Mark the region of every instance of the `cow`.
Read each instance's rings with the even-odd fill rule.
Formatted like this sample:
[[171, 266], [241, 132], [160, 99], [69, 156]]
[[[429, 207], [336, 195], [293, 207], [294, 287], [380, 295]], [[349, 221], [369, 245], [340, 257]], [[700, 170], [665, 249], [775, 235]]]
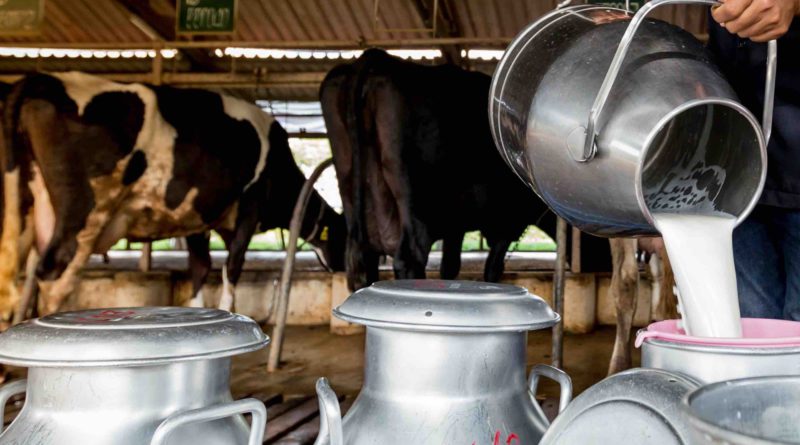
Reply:
[[[24, 229], [25, 216], [33, 212], [35, 244], [42, 254], [35, 272], [41, 289], [40, 314], [53, 313], [76, 287], [80, 271], [92, 253], [104, 253], [121, 238], [146, 241], [172, 237], [187, 237], [194, 295], [198, 295], [211, 266], [206, 233], [213, 229], [220, 233], [230, 253], [224, 270], [231, 285], [220, 306], [232, 310], [234, 288], [240, 276], [248, 243], [255, 232], [277, 227], [287, 227], [304, 178], [290, 153], [287, 133], [273, 118], [251, 103], [209, 91], [134, 83], [124, 84], [79, 72], [30, 74], [14, 85], [8, 96], [3, 118], [4, 144], [2, 155], [4, 200], [6, 205], [0, 242], [0, 302], [12, 297], [16, 291], [13, 279], [20, 264], [20, 251], [17, 241]], [[314, 192], [300, 234], [319, 248], [331, 269], [343, 270], [346, 227], [343, 219]]]
[[675, 284], [673, 273], [662, 238], [611, 238], [609, 241], [612, 259], [612, 279], [609, 291], [615, 306], [617, 320], [614, 346], [607, 374], [611, 375], [631, 367], [632, 357], [631, 333], [638, 299], [639, 279], [640, 274], [639, 263], [640, 258], [646, 265], [646, 270], [653, 282], [653, 303], [652, 318], [657, 320], [678, 318], [677, 299], [673, 291]]
[[[477, 229], [483, 232], [491, 248], [484, 270], [485, 281], [497, 281], [502, 277], [504, 255], [511, 242], [517, 239], [528, 225], [535, 224], [555, 238], [556, 217], [536, 195], [526, 188], [501, 159], [490, 137], [487, 107], [490, 78], [480, 73], [465, 71], [451, 65], [423, 66], [392, 57], [383, 51], [370, 49], [353, 63], [340, 65], [327, 74], [320, 89], [320, 100], [331, 144], [348, 230], [346, 265], [349, 287], [355, 290], [377, 280], [379, 254], [393, 255], [395, 276], [399, 278], [423, 278], [432, 241], [443, 238], [443, 255], [440, 274], [445, 279], [455, 278], [459, 272], [461, 243], [465, 231]], [[628, 239], [607, 240], [581, 234], [581, 267], [584, 272], [612, 271], [611, 291], [618, 319], [614, 349], [608, 371], [613, 373], [631, 366], [630, 338], [638, 288], [640, 248], [654, 254], [649, 270], [658, 283], [656, 317], [674, 317], [673, 278], [661, 243]]]
[[490, 77], [482, 73], [466, 71], [453, 65], [424, 66], [396, 58], [379, 49], [368, 49], [353, 63], [340, 65], [329, 72], [320, 87], [320, 100], [332, 150], [347, 226], [346, 267], [349, 288], [355, 290], [378, 280], [378, 258], [384, 254], [392, 255], [395, 278], [424, 278], [428, 256], [435, 240], [443, 239], [443, 254], [440, 273], [443, 279], [453, 279], [459, 274], [461, 246], [466, 230], [481, 230], [491, 249], [484, 268], [484, 280], [497, 282], [503, 274], [505, 254], [511, 243], [519, 238], [528, 225], [540, 223], [540, 228], [553, 235], [555, 231], [555, 219], [541, 200], [511, 173], [493, 144], [487, 112]]

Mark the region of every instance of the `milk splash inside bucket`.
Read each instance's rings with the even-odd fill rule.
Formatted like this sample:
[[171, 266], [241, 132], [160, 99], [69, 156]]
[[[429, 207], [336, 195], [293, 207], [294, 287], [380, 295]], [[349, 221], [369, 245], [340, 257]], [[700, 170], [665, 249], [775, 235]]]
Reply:
[[688, 335], [704, 337], [741, 337], [741, 323], [738, 302], [737, 285], [733, 257], [732, 233], [737, 221], [734, 217], [722, 214], [712, 215], [702, 215], [667, 213], [653, 214], [656, 228], [661, 232], [673, 269], [680, 295], [684, 328]]

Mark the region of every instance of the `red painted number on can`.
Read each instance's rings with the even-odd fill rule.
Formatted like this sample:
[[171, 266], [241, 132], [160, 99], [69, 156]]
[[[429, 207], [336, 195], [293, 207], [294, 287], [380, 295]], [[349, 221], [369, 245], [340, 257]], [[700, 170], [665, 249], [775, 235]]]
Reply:
[[[509, 434], [504, 442], [501, 442], [502, 438], [502, 434], [500, 430], [496, 430], [493, 440], [492, 445], [517, 445], [521, 444], [519, 436], [514, 433]], [[472, 445], [477, 445], [477, 442], [473, 442]]]

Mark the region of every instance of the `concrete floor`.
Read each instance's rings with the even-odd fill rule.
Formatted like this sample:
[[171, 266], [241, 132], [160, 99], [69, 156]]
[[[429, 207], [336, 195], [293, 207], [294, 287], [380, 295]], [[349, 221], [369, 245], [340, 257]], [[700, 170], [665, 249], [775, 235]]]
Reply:
[[[232, 383], [235, 396], [256, 393], [282, 393], [288, 396], [313, 394], [316, 379], [323, 376], [327, 377], [339, 395], [357, 395], [362, 383], [364, 335], [338, 336], [330, 334], [327, 326], [313, 327], [288, 327], [283, 355], [284, 365], [280, 370], [270, 374], [266, 372], [267, 350], [258, 351], [234, 359]], [[603, 327], [590, 334], [580, 335], [565, 335], [564, 356], [565, 369], [572, 378], [576, 395], [605, 377], [613, 346], [614, 327]], [[551, 335], [549, 330], [529, 333], [528, 365], [551, 362]], [[558, 386], [545, 379], [539, 391], [538, 397], [552, 398], [558, 396]], [[639, 350], [634, 350], [634, 365], [639, 364]], [[264, 329], [268, 334], [271, 329]]]

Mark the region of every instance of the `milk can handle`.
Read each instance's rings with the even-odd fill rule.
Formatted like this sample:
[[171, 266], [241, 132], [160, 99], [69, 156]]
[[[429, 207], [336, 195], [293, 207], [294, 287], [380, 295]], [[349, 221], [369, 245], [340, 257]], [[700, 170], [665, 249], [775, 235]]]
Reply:
[[165, 445], [169, 437], [177, 428], [189, 424], [211, 421], [247, 413], [252, 414], [251, 429], [248, 445], [262, 445], [267, 418], [266, 406], [258, 399], [250, 398], [172, 414], [163, 421], [156, 430], [151, 441], [151, 445]]
[[537, 364], [532, 368], [529, 380], [529, 389], [535, 397], [540, 376], [547, 377], [557, 382], [560, 386], [559, 414], [563, 411], [570, 402], [572, 398], [572, 384], [571, 379], [567, 373], [553, 366], [542, 364]]
[[[596, 124], [604, 108], [611, 90], [618, 76], [620, 70], [636, 31], [649, 12], [659, 6], [670, 4], [701, 4], [714, 6], [722, 3], [716, 0], [652, 0], [641, 7], [633, 17], [621, 40], [610, 66], [590, 111], [586, 129], [583, 152], [578, 162], [587, 162], [595, 156], [597, 151], [596, 141], [597, 137]], [[768, 42], [767, 71], [765, 85], [764, 107], [762, 119], [762, 129], [766, 145], [769, 140], [771, 133], [776, 71], [777, 65], [777, 42], [773, 40]]]
[[[1, 387], [0, 388], [0, 410], [2, 410], [2, 416], [5, 417], [5, 407], [9, 400], [16, 395], [21, 394], [26, 392], [27, 384], [27, 379], [21, 379], [9, 383]], [[2, 433], [4, 422], [0, 421], [0, 433]]]
[[337, 396], [330, 386], [327, 378], [321, 378], [317, 380], [316, 387], [320, 410], [320, 431], [314, 445], [343, 445], [343, 436], [341, 410]]

